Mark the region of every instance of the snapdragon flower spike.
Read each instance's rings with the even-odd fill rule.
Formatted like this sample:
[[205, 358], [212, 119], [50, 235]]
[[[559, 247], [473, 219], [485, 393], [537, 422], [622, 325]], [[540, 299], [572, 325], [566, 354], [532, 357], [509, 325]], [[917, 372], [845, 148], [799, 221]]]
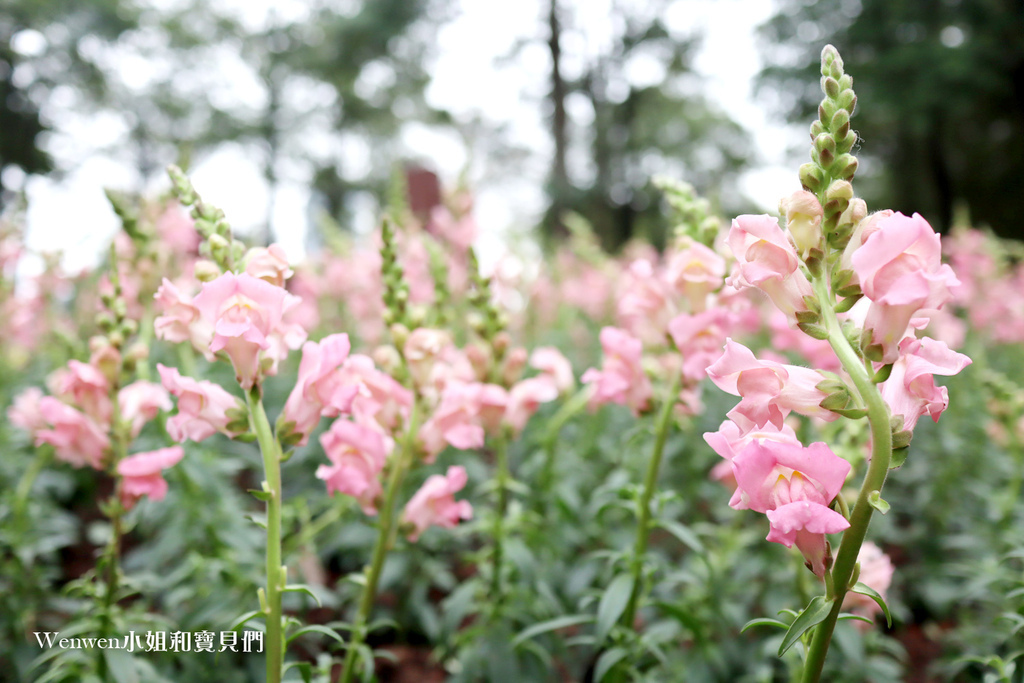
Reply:
[[827, 421], [835, 421], [840, 416], [818, 405], [828, 396], [816, 386], [827, 378], [819, 372], [808, 368], [769, 361], [759, 361], [747, 347], [728, 338], [722, 356], [707, 369], [708, 376], [720, 389], [743, 398], [727, 415], [745, 430], [762, 427], [769, 423], [782, 430], [785, 417], [792, 411]]
[[619, 328], [605, 326], [599, 335], [604, 356], [601, 370], [589, 368], [580, 379], [585, 384], [594, 384], [594, 392], [591, 398], [591, 407], [607, 403], [614, 403], [627, 406], [637, 415], [648, 408], [652, 393], [651, 383], [642, 366], [643, 345], [640, 339]]
[[163, 387], [178, 399], [178, 414], [167, 420], [167, 432], [173, 440], [180, 442], [187, 440], [199, 442], [219, 432], [231, 437], [247, 430], [247, 426], [236, 429], [230, 412], [237, 411], [246, 412], [245, 404], [218, 385], [206, 380], [197, 380], [181, 375], [177, 369], [157, 364], [157, 368]]
[[865, 350], [872, 359], [887, 364], [896, 361], [899, 356], [898, 345], [904, 337], [913, 316], [921, 309], [939, 309], [952, 298], [951, 289], [960, 284], [949, 265], [941, 263], [940, 238], [918, 213], [910, 217], [896, 213], [879, 221], [878, 227], [851, 256], [851, 263], [865, 296], [872, 302], [865, 319], [865, 336], [870, 338]]
[[800, 267], [801, 261], [790, 239], [780, 227], [776, 219], [768, 215], [743, 215], [733, 220], [728, 237], [728, 243], [737, 261], [737, 268], [729, 282], [736, 287], [754, 287], [764, 292], [781, 311], [785, 313], [791, 324], [796, 322], [796, 313], [808, 309], [803, 297], [813, 295], [810, 283]]
[[311, 432], [315, 429], [321, 417], [336, 417], [351, 410], [352, 401], [360, 389], [357, 383], [347, 383], [341, 368], [346, 361], [350, 350], [350, 342], [347, 334], [337, 334], [326, 337], [318, 343], [308, 342], [303, 345], [297, 381], [286, 402], [277, 430], [279, 438], [291, 445], [305, 445]]
[[37, 446], [47, 443], [52, 445], [58, 458], [76, 467], [88, 465], [96, 469], [103, 469], [106, 456], [110, 448], [109, 438], [102, 428], [89, 416], [51, 396], [46, 396], [39, 399], [39, 412], [49, 429], [41, 429], [35, 432], [35, 442]]
[[825, 575], [827, 551], [825, 535], [849, 529], [849, 522], [840, 514], [830, 509], [829, 505], [840, 491], [851, 468], [848, 462], [834, 454], [826, 444], [819, 442], [806, 446], [770, 440], [754, 440], [732, 459], [732, 463], [738, 487], [739, 501], [731, 506], [737, 509], [749, 509], [767, 514], [771, 527], [766, 540], [792, 547], [795, 543], [806, 559], [809, 568], [820, 578]]
[[193, 302], [204, 322], [212, 324], [214, 333], [210, 346], [212, 352], [225, 351], [234, 366], [238, 380], [243, 389], [249, 390], [258, 380], [260, 369], [259, 352], [270, 348], [269, 338], [281, 323], [286, 301], [294, 298], [283, 289], [244, 273], [239, 275], [229, 272], [205, 284]]
[[403, 523], [412, 527], [408, 537], [410, 541], [416, 541], [429, 526], [438, 526], [444, 528], [453, 528], [462, 520], [472, 519], [472, 507], [468, 501], [456, 501], [454, 495], [465, 487], [469, 477], [462, 466], [451, 466], [445, 475], [431, 475], [409, 501], [405, 507], [402, 517]]
[[168, 485], [162, 474], [163, 470], [170, 468], [182, 459], [185, 450], [180, 446], [173, 446], [153, 451], [135, 454], [125, 458], [118, 463], [117, 472], [122, 477], [121, 492], [122, 505], [129, 510], [143, 495], [157, 501], [163, 500], [168, 490]]
[[899, 347], [900, 356], [893, 365], [890, 376], [880, 387], [881, 393], [893, 416], [903, 416], [903, 429], [912, 432], [919, 418], [927, 413], [936, 423], [948, 404], [948, 389], [934, 384], [934, 375], [950, 376], [957, 374], [973, 362], [965, 355], [952, 351], [945, 343], [925, 337], [920, 339], [909, 337], [903, 340]]
[[102, 426], [109, 425], [112, 412], [112, 406], [110, 396], [110, 382], [98, 368], [90, 364], [75, 360], [70, 360], [66, 369], [55, 372], [53, 384], [54, 394], [81, 410]]
[[340, 493], [356, 498], [366, 515], [376, 514], [377, 501], [382, 492], [380, 476], [388, 456], [393, 449], [393, 440], [383, 434], [375, 427], [341, 418], [333, 422], [329, 430], [320, 435], [320, 442], [331, 464], [318, 466], [316, 477], [326, 482], [328, 494]]

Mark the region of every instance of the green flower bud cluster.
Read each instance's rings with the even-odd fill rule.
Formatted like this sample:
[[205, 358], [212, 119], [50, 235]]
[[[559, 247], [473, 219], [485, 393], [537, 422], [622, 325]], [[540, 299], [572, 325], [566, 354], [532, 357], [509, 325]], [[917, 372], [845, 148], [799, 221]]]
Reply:
[[818, 107], [818, 119], [810, 126], [810, 136], [812, 140], [811, 161], [799, 167], [799, 175], [802, 186], [817, 196], [824, 210], [823, 231], [830, 245], [841, 250], [848, 241], [854, 224], [842, 219], [853, 198], [852, 180], [858, 167], [858, 160], [850, 153], [857, 141], [857, 134], [850, 127], [850, 119], [856, 107], [857, 98], [852, 88], [852, 78], [844, 73], [842, 60], [837, 50], [831, 45], [826, 45], [821, 54], [821, 87], [825, 96]]
[[384, 321], [389, 328], [399, 325], [408, 329], [411, 323], [409, 301], [410, 292], [408, 284], [405, 280], [403, 268], [398, 260], [396, 233], [392, 221], [386, 217], [383, 222], [381, 231], [382, 245], [381, 249], [382, 263], [381, 269], [384, 288], [383, 298], [384, 308], [383, 315]]
[[432, 315], [428, 322], [430, 326], [437, 328], [447, 328], [452, 321], [451, 294], [448, 283], [448, 257], [436, 240], [426, 239], [425, 241], [429, 256], [429, 266], [434, 288], [434, 297]]
[[127, 317], [127, 304], [124, 298], [118, 268], [118, 260], [115, 247], [112, 243], [110, 250], [110, 262], [109, 277], [112, 287], [112, 291], [101, 294], [101, 300], [103, 307], [97, 314], [95, 320], [97, 326], [103, 334], [106, 344], [112, 347], [119, 352], [125, 347], [128, 340], [138, 332], [138, 321]]
[[675, 238], [689, 237], [707, 246], [711, 246], [720, 231], [721, 225], [719, 219], [712, 212], [710, 202], [698, 196], [694, 188], [687, 183], [665, 176], [652, 177], [652, 184], [663, 193], [670, 210], [670, 220], [674, 227]]
[[224, 271], [233, 271], [240, 266], [247, 249], [241, 241], [234, 239], [229, 225], [222, 210], [203, 202], [185, 173], [178, 166], [172, 165], [167, 168], [172, 184], [172, 192], [183, 205], [191, 208], [191, 215], [195, 222], [195, 227], [205, 240], [200, 246], [200, 254], [210, 259], [216, 267], [217, 271], [208, 264], [201, 262], [197, 264], [196, 273], [198, 279], [205, 281], [212, 279]]
[[491, 278], [481, 276], [478, 260], [474, 249], [470, 247], [468, 251], [470, 286], [469, 297], [470, 313], [467, 317], [472, 330], [481, 338], [495, 351], [494, 358], [495, 364], [499, 363], [504, 349], [497, 347], [501, 345], [495, 343], [497, 338], [507, 325], [507, 316], [499, 310], [493, 301], [491, 287]]

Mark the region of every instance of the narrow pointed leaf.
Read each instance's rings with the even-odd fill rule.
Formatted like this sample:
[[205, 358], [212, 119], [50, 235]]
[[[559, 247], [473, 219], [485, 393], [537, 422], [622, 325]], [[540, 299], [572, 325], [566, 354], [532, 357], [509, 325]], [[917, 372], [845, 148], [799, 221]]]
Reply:
[[811, 600], [807, 607], [803, 610], [790, 626], [782, 641], [778, 653], [780, 657], [796, 643], [804, 633], [814, 626], [822, 622], [828, 615], [832, 608], [834, 600], [827, 600], [822, 596], [817, 596]]
[[874, 600], [882, 610], [886, 618], [888, 628], [892, 626], [892, 620], [890, 611], [883, 597], [875, 590], [862, 582], [857, 582], [854, 587], [850, 589], [853, 592], [867, 596]]

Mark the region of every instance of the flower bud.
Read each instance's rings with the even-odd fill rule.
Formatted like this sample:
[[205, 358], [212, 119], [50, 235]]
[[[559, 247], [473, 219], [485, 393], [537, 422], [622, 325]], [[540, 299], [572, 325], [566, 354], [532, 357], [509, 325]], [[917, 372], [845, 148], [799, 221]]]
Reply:
[[200, 260], [195, 263], [194, 270], [195, 277], [201, 282], [209, 282], [215, 279], [221, 275], [221, 270], [216, 264], [208, 260]]
[[821, 205], [813, 194], [807, 191], [798, 191], [783, 199], [780, 203], [779, 210], [785, 216], [787, 228], [797, 250], [805, 259], [811, 249], [819, 246], [822, 238], [822, 224], [823, 210]]

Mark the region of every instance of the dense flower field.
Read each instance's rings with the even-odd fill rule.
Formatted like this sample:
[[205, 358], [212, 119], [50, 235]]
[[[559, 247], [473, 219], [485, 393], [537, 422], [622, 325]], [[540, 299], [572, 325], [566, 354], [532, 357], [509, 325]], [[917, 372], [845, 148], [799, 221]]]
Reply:
[[338, 239], [306, 263], [293, 263], [279, 246], [248, 248], [175, 167], [169, 195], [145, 201], [110, 195], [123, 226], [98, 270], [69, 277], [53, 262], [33, 281], [13, 277], [23, 253], [16, 215], [0, 232], [0, 302], [6, 323], [0, 354], [3, 458], [0, 462], [0, 659], [10, 680], [67, 681], [773, 681], [1018, 680], [1024, 618], [1024, 393], [1015, 370], [1024, 360], [1024, 270], [1020, 248], [963, 225], [941, 240], [925, 218], [867, 206], [853, 192], [856, 94], [834, 48], [822, 52], [822, 103], [811, 129], [812, 153], [776, 215], [740, 216], [727, 223], [681, 182], [659, 181], [674, 223], [666, 251], [634, 243], [619, 257], [605, 256], [581, 219], [569, 219], [572, 235], [540, 264], [510, 252], [487, 277], [478, 268], [471, 196], [461, 189], [426, 216], [392, 204], [370, 243]]

